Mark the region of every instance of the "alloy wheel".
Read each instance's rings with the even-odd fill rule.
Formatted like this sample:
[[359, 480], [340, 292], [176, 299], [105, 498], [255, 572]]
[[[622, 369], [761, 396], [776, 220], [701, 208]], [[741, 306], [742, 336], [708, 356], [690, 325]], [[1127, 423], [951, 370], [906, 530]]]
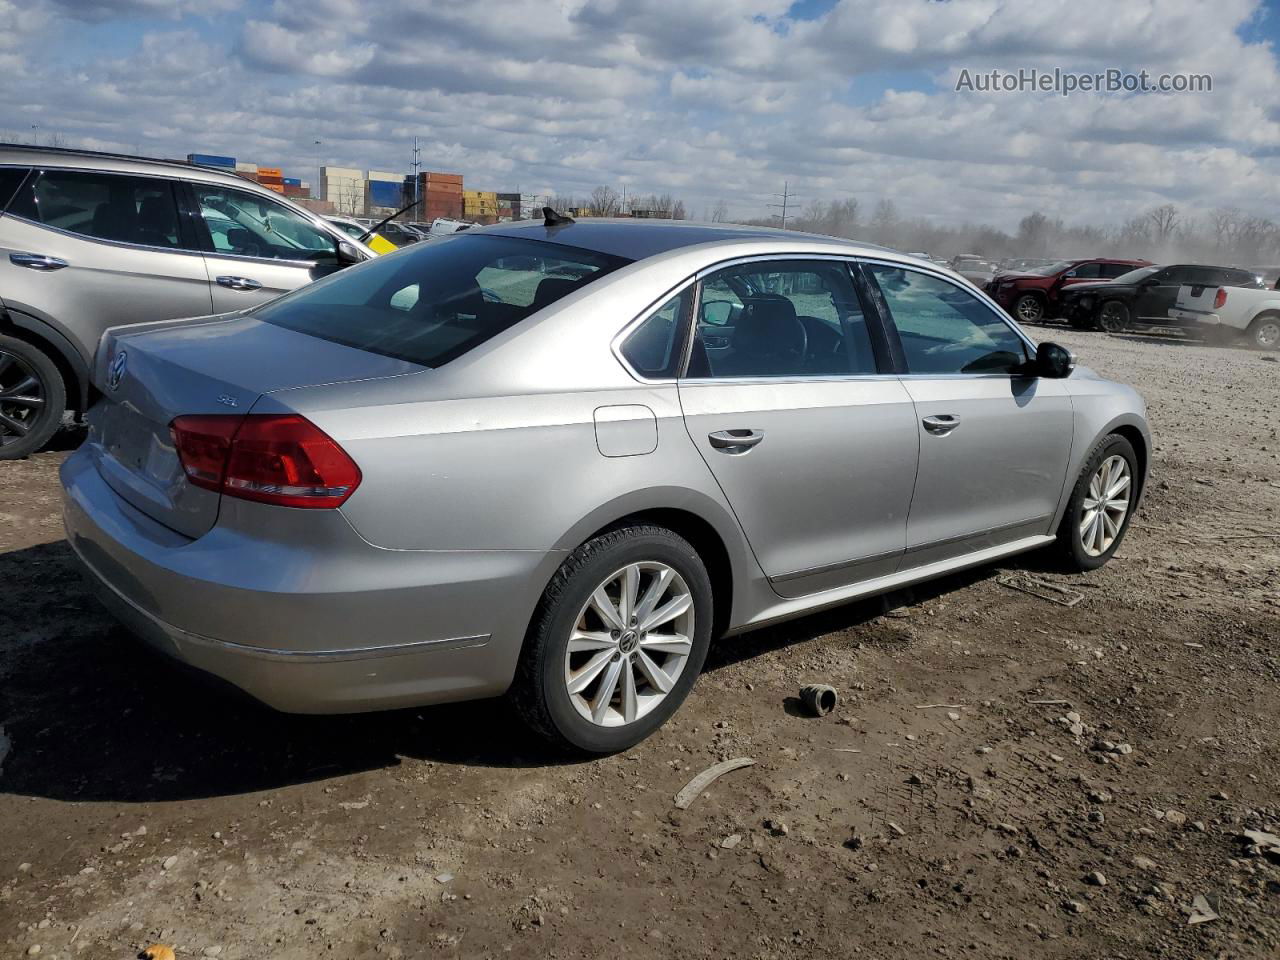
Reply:
[[1093, 557], [1101, 556], [1110, 549], [1122, 530], [1130, 507], [1132, 488], [1132, 478], [1128, 462], [1122, 456], [1112, 455], [1102, 462], [1092, 476], [1083, 502], [1079, 533], [1081, 544], [1086, 554]]
[[692, 649], [694, 633], [694, 600], [687, 583], [675, 569], [664, 563], [651, 561], [630, 564], [614, 573], [598, 586], [578, 614], [565, 651], [564, 680], [571, 703], [581, 716], [599, 726], [615, 727], [631, 723], [649, 713], [667, 697], [683, 671]]
[[1099, 323], [1103, 330], [1111, 333], [1122, 332], [1127, 325], [1127, 309], [1121, 304], [1113, 301], [1104, 305], [1099, 313]]
[[23, 358], [11, 353], [0, 351], [0, 447], [15, 443], [25, 438], [41, 413], [46, 403], [45, 387], [33, 367]]
[[1044, 309], [1039, 300], [1032, 296], [1025, 296], [1018, 301], [1016, 307], [1019, 320], [1026, 322], [1038, 322], [1044, 314]]

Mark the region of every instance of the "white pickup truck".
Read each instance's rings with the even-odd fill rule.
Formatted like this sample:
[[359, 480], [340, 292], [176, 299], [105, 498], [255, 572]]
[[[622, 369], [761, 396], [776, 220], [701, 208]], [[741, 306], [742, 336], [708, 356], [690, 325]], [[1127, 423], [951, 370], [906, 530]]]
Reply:
[[1175, 306], [1167, 311], [1173, 321], [1189, 326], [1202, 328], [1210, 338], [1225, 341], [1241, 339], [1257, 349], [1274, 350], [1280, 347], [1280, 290], [1221, 286], [1184, 284], [1180, 287]]

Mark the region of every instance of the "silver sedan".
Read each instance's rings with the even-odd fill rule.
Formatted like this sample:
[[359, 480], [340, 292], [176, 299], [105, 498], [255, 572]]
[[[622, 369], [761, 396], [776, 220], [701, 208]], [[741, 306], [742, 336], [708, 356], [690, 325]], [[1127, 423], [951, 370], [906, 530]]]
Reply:
[[626, 749], [659, 727], [690, 693], [712, 640], [1041, 547], [1079, 571], [1103, 565], [1118, 549], [1145, 484], [1150, 446], [1143, 401], [1131, 388], [1099, 379], [1058, 345], [1033, 343], [991, 300], [950, 271], [895, 252], [826, 238], [750, 228], [601, 220], [566, 222], [553, 217], [465, 232], [385, 256], [236, 315], [114, 328], [99, 346], [88, 440], [62, 467], [67, 535], [106, 604], [144, 640], [175, 658], [226, 679], [279, 710], [319, 713], [368, 710], [510, 694], [530, 726], [558, 743], [587, 753]]

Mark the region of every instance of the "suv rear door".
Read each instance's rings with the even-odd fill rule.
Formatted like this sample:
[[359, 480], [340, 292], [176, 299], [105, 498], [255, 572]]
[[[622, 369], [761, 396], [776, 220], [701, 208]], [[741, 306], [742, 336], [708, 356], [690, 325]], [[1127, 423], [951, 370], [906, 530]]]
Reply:
[[213, 310], [218, 313], [245, 309], [306, 284], [341, 268], [336, 246], [339, 238], [288, 206], [251, 191], [217, 183], [189, 181], [189, 201], [196, 215], [191, 219], [201, 236], [208, 278], [212, 283]]
[[50, 168], [34, 171], [16, 192], [0, 222], [0, 289], [8, 306], [46, 321], [66, 334], [90, 362], [102, 332], [110, 326], [209, 314], [212, 305], [207, 274], [193, 235], [178, 213], [177, 182], [166, 178], [96, 171]]

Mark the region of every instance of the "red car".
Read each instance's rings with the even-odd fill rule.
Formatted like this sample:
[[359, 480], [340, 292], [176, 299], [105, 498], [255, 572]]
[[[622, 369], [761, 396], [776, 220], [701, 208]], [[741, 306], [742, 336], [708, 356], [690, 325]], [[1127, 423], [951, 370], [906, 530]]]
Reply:
[[1020, 322], [1035, 322], [1059, 316], [1060, 296], [1063, 288], [1079, 282], [1094, 282], [1113, 279], [1137, 267], [1151, 265], [1149, 260], [1094, 258], [1058, 261], [1027, 273], [999, 274], [985, 285], [986, 292]]

